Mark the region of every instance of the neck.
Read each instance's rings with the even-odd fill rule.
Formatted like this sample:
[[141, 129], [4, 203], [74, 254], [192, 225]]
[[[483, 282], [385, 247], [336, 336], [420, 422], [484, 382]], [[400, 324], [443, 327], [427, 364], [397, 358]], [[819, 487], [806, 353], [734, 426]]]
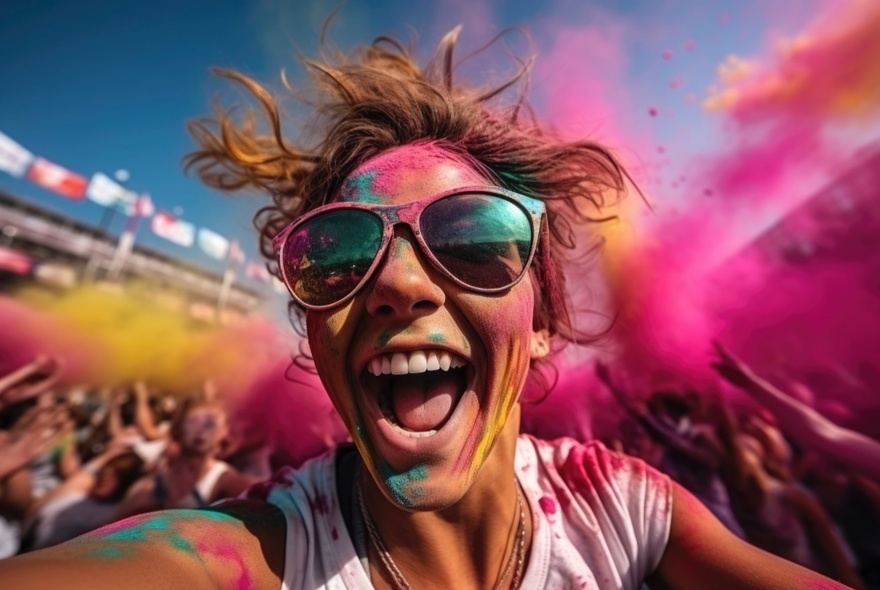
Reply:
[[191, 466], [205, 466], [210, 464], [214, 461], [214, 456], [212, 452], [201, 452], [191, 451], [183, 449], [176, 459], [180, 463], [185, 463]]
[[[493, 588], [501, 575], [511, 554], [516, 551], [516, 532], [521, 520], [514, 469], [514, 461], [519, 425], [519, 410], [518, 405], [507, 422], [490, 455], [465, 495], [455, 504], [442, 510], [427, 512], [407, 512], [387, 500], [367, 472], [362, 472], [361, 480], [366, 508], [389, 554], [412, 588], [450, 587]], [[371, 546], [369, 555], [374, 584], [377, 588], [395, 586], [393, 579], [379, 558], [376, 547]], [[531, 538], [531, 515], [524, 496], [521, 506], [525, 513], [525, 553], [527, 557]], [[508, 587], [514, 577], [509, 574], [502, 587]]]

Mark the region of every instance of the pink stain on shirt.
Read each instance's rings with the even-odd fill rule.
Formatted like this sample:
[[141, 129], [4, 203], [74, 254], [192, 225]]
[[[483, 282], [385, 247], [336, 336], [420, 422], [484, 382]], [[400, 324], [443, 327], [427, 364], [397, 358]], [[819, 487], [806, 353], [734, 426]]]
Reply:
[[557, 506], [555, 501], [549, 496], [544, 496], [539, 499], [539, 504], [542, 510], [545, 514], [549, 516], [554, 515], [557, 511]]

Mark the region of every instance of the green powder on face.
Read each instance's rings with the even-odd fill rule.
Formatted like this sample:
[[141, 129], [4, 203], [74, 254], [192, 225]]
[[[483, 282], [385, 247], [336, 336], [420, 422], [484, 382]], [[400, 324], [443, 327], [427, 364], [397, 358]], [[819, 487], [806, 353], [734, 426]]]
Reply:
[[417, 465], [405, 472], [396, 474], [387, 466], [383, 465], [380, 471], [380, 475], [385, 481], [387, 486], [391, 491], [400, 505], [407, 508], [412, 508], [415, 504], [414, 500], [421, 498], [424, 493], [423, 488], [415, 483], [415, 482], [427, 479], [427, 468], [423, 465]]
[[378, 204], [382, 202], [379, 196], [372, 192], [372, 184], [377, 175], [377, 171], [371, 171], [356, 176], [348, 180], [342, 190], [340, 197], [340, 201], [373, 204]]
[[433, 334], [429, 334], [428, 338], [430, 342], [439, 344], [441, 343], [445, 343], [446, 341], [445, 337], [441, 334], [437, 333], [431, 333]]
[[378, 338], [378, 343], [380, 347], [384, 347], [390, 340], [393, 335], [389, 332], [382, 332]]

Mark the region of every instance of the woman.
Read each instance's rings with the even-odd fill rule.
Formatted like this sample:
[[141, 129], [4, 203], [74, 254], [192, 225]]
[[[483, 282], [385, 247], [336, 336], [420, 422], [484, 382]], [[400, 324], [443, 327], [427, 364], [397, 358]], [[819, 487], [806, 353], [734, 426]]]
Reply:
[[781, 561], [736, 539], [687, 493], [641, 462], [569, 440], [548, 443], [518, 436], [521, 392], [531, 367], [547, 358], [556, 341], [583, 340], [569, 325], [561, 264], [564, 251], [575, 246], [572, 228], [624, 187], [625, 174], [609, 153], [588, 142], [565, 143], [520, 120], [521, 101], [501, 111], [486, 104], [524, 76], [482, 94], [456, 85], [451, 72], [456, 31], [444, 37], [435, 60], [423, 72], [405, 49], [385, 38], [339, 63], [308, 63], [317, 80], [316, 147], [293, 147], [282, 138], [275, 103], [259, 85], [230, 73], [261, 99], [272, 134], [260, 135], [252, 117], [237, 127], [226, 114], [193, 126], [202, 147], [190, 160], [210, 184], [231, 189], [257, 186], [273, 195], [276, 204], [258, 215], [265, 253], [277, 252], [281, 272], [305, 321], [311, 352], [323, 383], [352, 436], [357, 453], [344, 446], [251, 491], [251, 496], [269, 499], [228, 503], [212, 511], [171, 511], [133, 519], [67, 545], [6, 564], [0, 581], [23, 584], [50, 579], [95, 587], [85, 570], [94, 567], [107, 587], [366, 588], [637, 588], [647, 576], [661, 588], [840, 587], [798, 566]]

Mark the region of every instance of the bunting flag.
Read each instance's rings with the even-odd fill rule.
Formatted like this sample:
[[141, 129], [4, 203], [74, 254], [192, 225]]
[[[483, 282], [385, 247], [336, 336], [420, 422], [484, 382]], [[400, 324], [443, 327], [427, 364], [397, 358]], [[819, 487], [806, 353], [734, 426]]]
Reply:
[[84, 198], [88, 182], [86, 178], [68, 170], [43, 158], [38, 157], [34, 160], [27, 173], [27, 178], [36, 184], [63, 196], [75, 200], [80, 200]]
[[189, 247], [193, 245], [195, 237], [195, 229], [193, 225], [179, 219], [169, 212], [159, 210], [153, 215], [151, 223], [151, 230], [157, 235], [180, 246]]
[[137, 197], [137, 198], [131, 213], [130, 216], [145, 217], [151, 217], [156, 211], [149, 194], [144, 194]]
[[0, 169], [15, 177], [23, 177], [28, 167], [34, 159], [33, 154], [0, 131]]
[[271, 277], [264, 264], [248, 261], [245, 267], [245, 275], [252, 279], [265, 283], [268, 283]]
[[33, 259], [24, 253], [4, 246], [0, 246], [0, 271], [4, 271], [22, 275], [27, 275], [31, 273], [34, 267], [34, 263]]
[[228, 254], [228, 260], [230, 264], [235, 265], [242, 263], [245, 259], [244, 253], [240, 246], [239, 242], [237, 240], [233, 240], [230, 244]]
[[221, 261], [227, 257], [230, 247], [230, 242], [224, 237], [210, 230], [201, 227], [198, 231], [196, 241], [199, 247], [204, 253], [213, 258]]
[[96, 203], [108, 207], [117, 207], [129, 214], [137, 202], [138, 198], [137, 194], [123, 187], [103, 173], [98, 172], [93, 175], [86, 190], [86, 197]]

